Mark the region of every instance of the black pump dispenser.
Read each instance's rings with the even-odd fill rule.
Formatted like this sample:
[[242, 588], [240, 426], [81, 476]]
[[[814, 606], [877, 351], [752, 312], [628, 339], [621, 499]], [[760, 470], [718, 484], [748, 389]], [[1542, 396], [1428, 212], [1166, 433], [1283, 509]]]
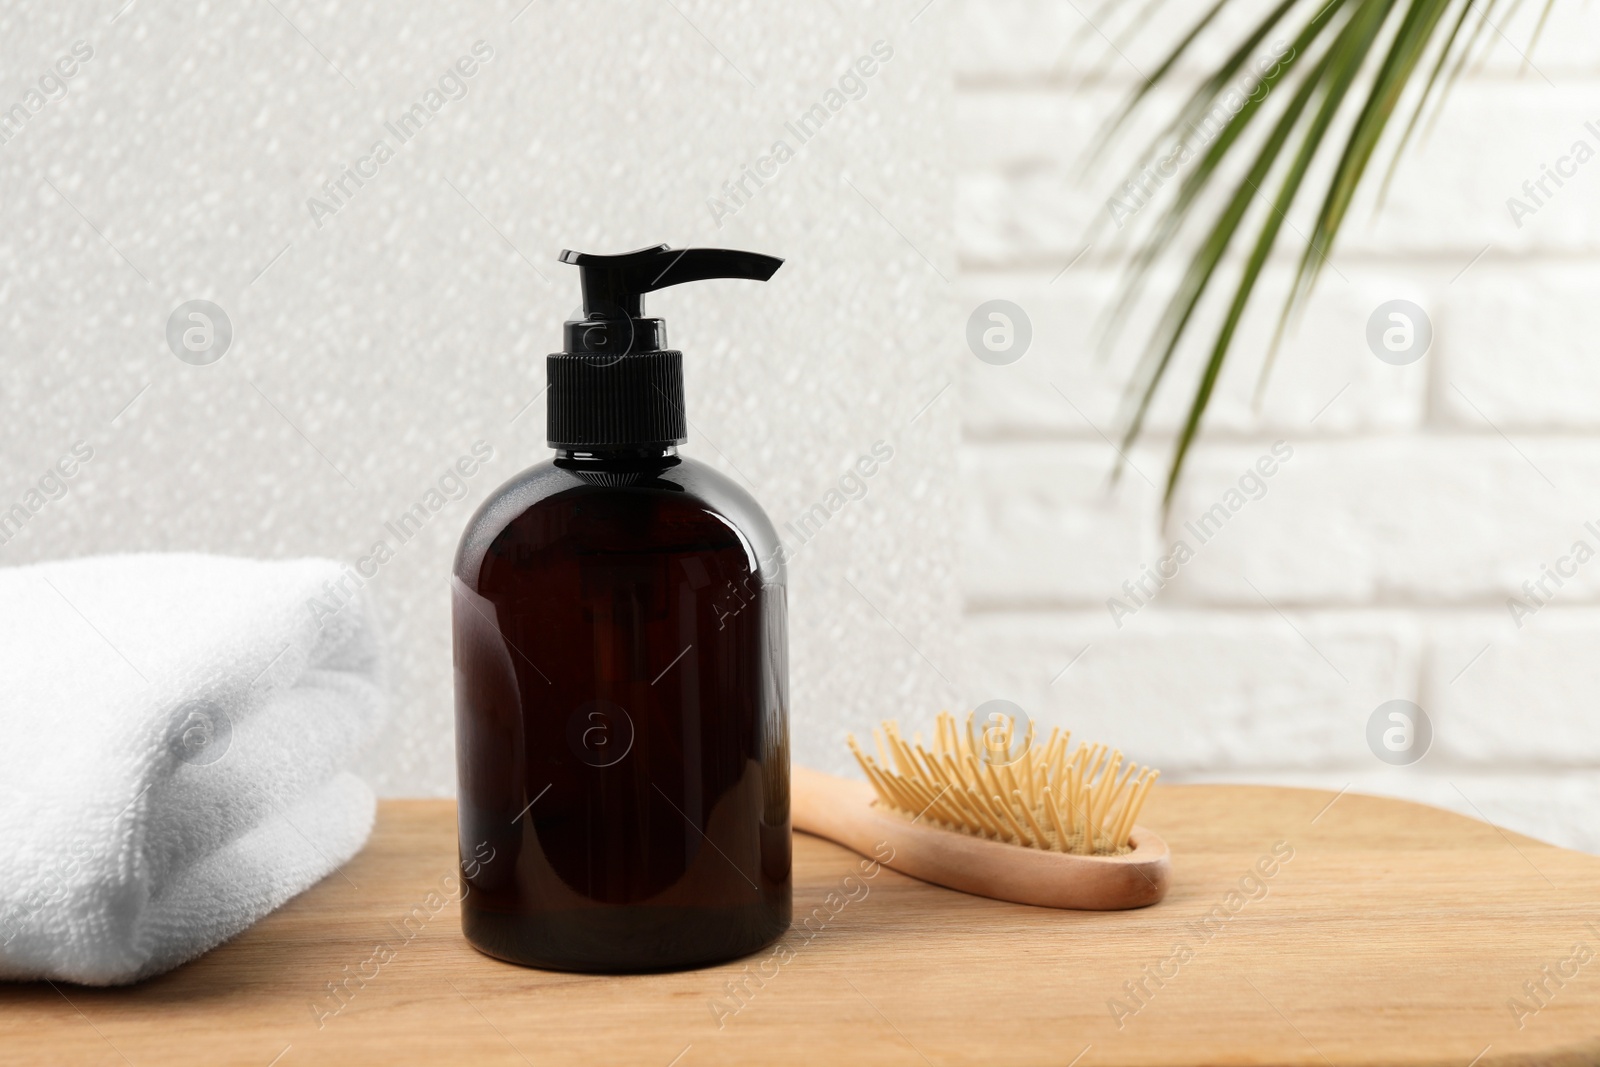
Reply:
[[547, 357], [547, 436], [551, 448], [576, 450], [648, 448], [682, 444], [687, 438], [681, 351], [667, 349], [664, 322], [644, 315], [644, 294], [680, 283], [719, 278], [770, 279], [784, 260], [758, 253], [714, 248], [673, 249], [663, 244], [617, 255], [601, 255], [564, 250], [559, 261], [579, 267], [583, 296], [583, 318], [564, 323], [564, 351]]

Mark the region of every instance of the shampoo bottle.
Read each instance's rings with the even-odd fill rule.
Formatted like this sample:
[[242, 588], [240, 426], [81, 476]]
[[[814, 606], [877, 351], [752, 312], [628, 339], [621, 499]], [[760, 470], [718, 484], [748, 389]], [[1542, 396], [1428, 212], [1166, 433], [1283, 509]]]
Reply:
[[791, 920], [791, 881], [785, 564], [776, 530], [754, 499], [730, 478], [676, 451], [687, 440], [682, 353], [668, 348], [663, 321], [644, 316], [643, 294], [683, 282], [715, 278], [769, 279], [783, 261], [755, 253], [657, 246], [617, 256], [562, 252], [561, 261], [579, 268], [583, 294], [582, 319], [564, 324], [564, 351], [547, 357], [548, 441], [556, 455], [499, 487], [474, 514], [459, 544], [452, 584], [463, 928], [480, 951], [520, 964], [573, 971], [624, 972], [692, 967], [747, 954], [775, 940]]

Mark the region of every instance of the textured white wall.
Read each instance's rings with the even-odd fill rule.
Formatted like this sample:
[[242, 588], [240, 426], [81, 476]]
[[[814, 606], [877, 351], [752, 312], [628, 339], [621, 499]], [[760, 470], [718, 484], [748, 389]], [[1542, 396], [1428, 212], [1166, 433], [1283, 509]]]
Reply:
[[[30, 2], [0, 12], [0, 108], [37, 105], [0, 144], [0, 499], [8, 507], [80, 440], [95, 456], [0, 552], [0, 565], [100, 552], [181, 549], [274, 557], [317, 554], [355, 562], [386, 536], [397, 553], [370, 583], [392, 621], [397, 717], [367, 769], [386, 794], [449, 794], [454, 786], [447, 580], [457, 535], [472, 508], [502, 480], [543, 457], [543, 359], [578, 300], [576, 273], [553, 262], [560, 247], [612, 252], [661, 241], [749, 247], [790, 258], [771, 284], [710, 283], [650, 298], [688, 362], [692, 453], [746, 482], [780, 527], [822, 500], [876, 440], [890, 443], [895, 457], [799, 551], [790, 578], [795, 755], [816, 766], [844, 767], [843, 731], [952, 703], [960, 603], [955, 572], [956, 355], [949, 175], [942, 132], [952, 106], [943, 30], [906, 4], [644, 2], [306, 3], [295, 0], [218, 5], [142, 0], [131, 4]], [[220, 361], [197, 367], [176, 359], [164, 336], [170, 312], [192, 298], [220, 305], [235, 333]], [[398, 546], [383, 524], [417, 502], [480, 440], [494, 456], [413, 540]], [[741, 207], [721, 190], [782, 139], [795, 154]], [[386, 126], [417, 102], [438, 105], [428, 125], [404, 143]], [[817, 103], [838, 107], [804, 145], [784, 126]], [[358, 162], [372, 178], [336, 203], [321, 187]], [[891, 57], [828, 95], [879, 40]], [[470, 77], [439, 83], [481, 41]], [[382, 138], [393, 158], [362, 164]]]
[[[1600, 159], [1589, 161], [1518, 227], [1506, 201], [1581, 141], [1600, 152], [1600, 16], [1592, 6], [1559, 0], [1529, 68], [1522, 59], [1540, 3], [1506, 23], [1486, 65], [1459, 84], [1429, 141], [1413, 147], [1381, 215], [1358, 206], [1313, 302], [1282, 353], [1260, 409], [1250, 403], [1296, 236], [1269, 270], [1264, 310], [1240, 338], [1173, 510], [1174, 529], [1159, 529], [1159, 484], [1198, 353], [1190, 346], [1118, 491], [1106, 492], [1128, 351], [1099, 363], [1087, 335], [1116, 282], [1114, 226], [1065, 274], [1137, 153], [1126, 153], [1088, 182], [1072, 170], [1087, 139], [1193, 15], [1184, 5], [1114, 53], [1105, 44], [1140, 5], [1072, 5], [1043, 0], [968, 0], [955, 12], [958, 121], [957, 229], [964, 314], [986, 299], [1012, 299], [1030, 314], [1035, 340], [1020, 363], [994, 367], [968, 357], [963, 374], [967, 630], [973, 692], [1009, 697], [1042, 718], [1124, 746], [1183, 780], [1267, 780], [1408, 795], [1562, 842], [1600, 851], [1600, 730], [1593, 703], [1600, 679], [1600, 556], [1585, 564], [1518, 627], [1506, 604], [1581, 541], [1600, 553], [1600, 362], [1596, 358], [1596, 281], [1600, 279]], [[1434, 345], [1419, 362], [1399, 368], [1376, 359], [1364, 340], [1370, 314], [1396, 297], [1416, 301], [1432, 320]], [[1434, 725], [1432, 750], [1409, 767], [1380, 763], [1365, 740], [1369, 716], [1391, 698], [1418, 702]], [[1217, 535], [1201, 546], [1181, 525], [1212, 506], [1279, 439], [1294, 453]], [[1184, 536], [1197, 554], [1149, 604], [1117, 625], [1105, 603]], [[1200, 48], [1192, 70], [1221, 56], [1215, 35]], [[1140, 339], [1154, 311], [1147, 305], [1129, 325]]]

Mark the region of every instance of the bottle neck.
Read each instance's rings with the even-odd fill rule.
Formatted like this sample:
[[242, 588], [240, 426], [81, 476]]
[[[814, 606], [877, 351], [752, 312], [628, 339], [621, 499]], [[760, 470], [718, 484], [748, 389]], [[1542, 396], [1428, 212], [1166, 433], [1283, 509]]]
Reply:
[[606, 471], [639, 471], [659, 469], [675, 465], [681, 462], [676, 445], [663, 445], [578, 449], [557, 448], [553, 462], [555, 466], [566, 469]]

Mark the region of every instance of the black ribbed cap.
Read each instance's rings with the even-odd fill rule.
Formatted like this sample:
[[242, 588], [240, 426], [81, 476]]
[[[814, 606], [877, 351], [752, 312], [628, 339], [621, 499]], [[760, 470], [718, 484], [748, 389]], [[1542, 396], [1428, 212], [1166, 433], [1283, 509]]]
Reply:
[[649, 446], [682, 444], [688, 439], [681, 351], [666, 350], [624, 355], [588, 353], [555, 353], [547, 356], [547, 434], [549, 447], [580, 450], [606, 446]]

